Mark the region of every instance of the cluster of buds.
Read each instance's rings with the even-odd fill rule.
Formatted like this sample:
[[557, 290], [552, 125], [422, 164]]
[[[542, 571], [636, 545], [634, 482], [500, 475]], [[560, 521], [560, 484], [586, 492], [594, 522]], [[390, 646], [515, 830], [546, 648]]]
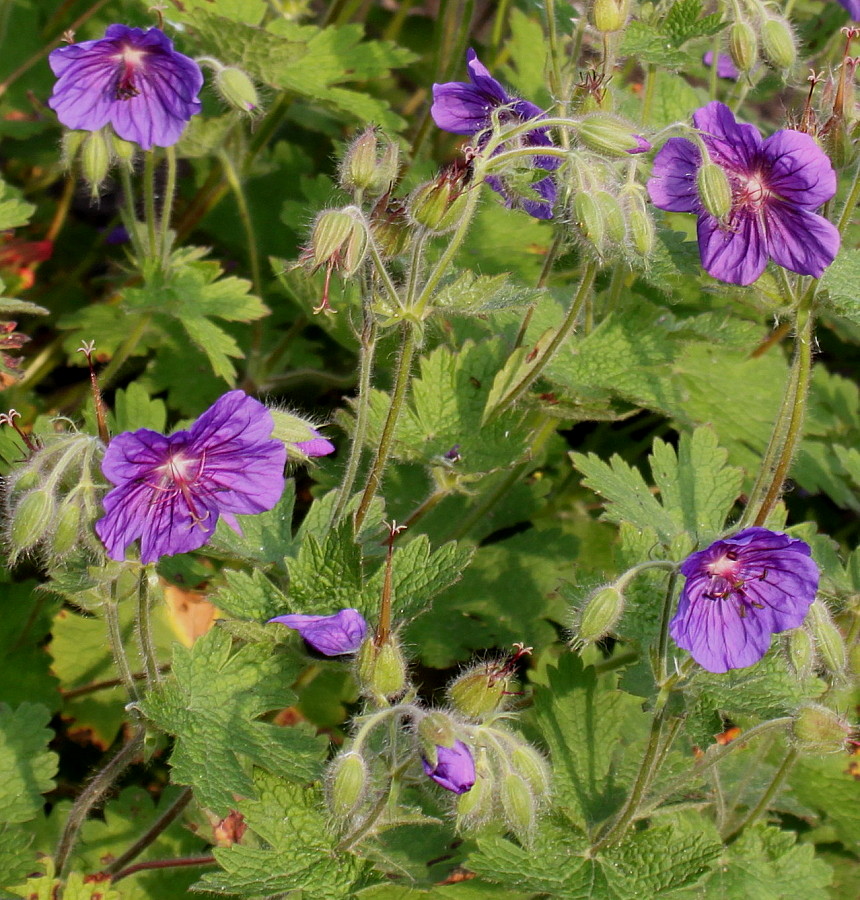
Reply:
[[86, 550], [93, 554], [104, 552], [91, 526], [100, 513], [99, 501], [104, 488], [100, 473], [100, 462], [105, 449], [102, 441], [88, 434], [72, 430], [45, 434], [39, 440], [20, 431], [15, 422], [18, 413], [13, 410], [1, 417], [2, 423], [14, 427], [27, 448], [26, 458], [12, 468], [5, 480], [5, 535], [11, 564], [23, 555], [39, 552], [47, 562], [54, 563], [79, 550]]
[[89, 187], [91, 198], [97, 200], [101, 190], [113, 167], [117, 165], [133, 168], [136, 145], [120, 138], [114, 134], [111, 128], [105, 127], [94, 131], [71, 130], [64, 133], [62, 141], [62, 159], [65, 166], [70, 169], [76, 162], [83, 178]]
[[[800, 129], [812, 134], [818, 138], [836, 168], [841, 169], [852, 164], [857, 156], [857, 142], [860, 137], [860, 118], [855, 97], [855, 72], [860, 62], [860, 57], [850, 56], [851, 42], [860, 36], [860, 27], [848, 27], [841, 30], [846, 39], [842, 63], [837, 73], [825, 79], [813, 72], [808, 79], [811, 86]], [[821, 108], [818, 115], [812, 111], [812, 98], [815, 87], [822, 79], [824, 83], [820, 104]]]
[[354, 140], [345, 153], [339, 166], [339, 182], [341, 187], [352, 194], [357, 200], [361, 197], [379, 198], [389, 193], [397, 178], [399, 167], [399, 146], [383, 135], [374, 127], [368, 127], [359, 137]]
[[469, 185], [471, 173], [468, 163], [458, 161], [443, 169], [435, 179], [421, 185], [411, 194], [408, 204], [409, 219], [416, 225], [432, 234], [441, 235], [453, 229], [461, 218], [466, 201], [466, 191]]
[[358, 271], [366, 256], [368, 244], [368, 234], [367, 225], [360, 209], [355, 206], [348, 206], [341, 209], [328, 209], [319, 213], [312, 228], [310, 244], [299, 260], [312, 272], [325, 268], [325, 280], [321, 303], [313, 312], [332, 311], [329, 301], [330, 274], [336, 271], [347, 279]]
[[629, 14], [629, 0], [594, 0], [590, 10], [590, 20], [595, 29], [604, 34], [616, 32], [622, 30], [626, 24]]
[[739, 72], [748, 76], [760, 58], [773, 68], [784, 73], [792, 69], [797, 59], [796, 39], [788, 19], [773, 8], [773, 4], [767, 4], [754, 0], [745, 0], [733, 7], [736, 17], [729, 28], [728, 37], [729, 51], [732, 61]]

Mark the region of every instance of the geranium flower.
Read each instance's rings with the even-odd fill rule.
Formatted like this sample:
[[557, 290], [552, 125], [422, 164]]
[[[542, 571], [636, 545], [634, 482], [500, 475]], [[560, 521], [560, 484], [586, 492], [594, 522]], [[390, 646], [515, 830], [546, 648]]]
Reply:
[[801, 625], [815, 597], [819, 579], [818, 567], [810, 556], [810, 547], [801, 540], [760, 527], [750, 527], [733, 536], [716, 541], [705, 550], [694, 553], [685, 560], [680, 571], [686, 577], [677, 612], [670, 624], [670, 634], [679, 647], [689, 651], [695, 660], [710, 672], [719, 673], [752, 665], [761, 659], [769, 648], [772, 635]]
[[234, 514], [252, 514], [269, 510], [277, 504], [283, 491], [286, 450], [283, 442], [271, 438], [274, 422], [265, 406], [238, 389], [222, 396], [187, 429], [168, 436], [146, 429], [121, 433], [110, 441], [102, 463], [102, 472], [115, 487], [103, 499], [106, 514], [94, 527], [112, 559], [124, 560], [127, 547], [139, 538], [142, 563], [152, 563], [162, 556], [191, 551], [205, 544], [214, 532], [220, 515], [232, 529], [241, 533]]
[[437, 746], [437, 761], [434, 767], [426, 758], [422, 758], [422, 765], [426, 775], [442, 787], [457, 794], [461, 794], [470, 790], [476, 781], [475, 763], [470, 750], [466, 744], [457, 739], [451, 747]]
[[[531, 102], [509, 96], [503, 87], [478, 59], [474, 50], [469, 49], [466, 56], [470, 83], [455, 82], [433, 85], [433, 102], [431, 114], [438, 128], [452, 133], [477, 137], [479, 146], [485, 145], [493, 125], [493, 112], [498, 110], [498, 120], [503, 124], [524, 122], [543, 116], [543, 111]], [[510, 208], [521, 208], [536, 219], [548, 219], [552, 217], [557, 191], [554, 179], [550, 175], [528, 185], [541, 199], [529, 199], [514, 191], [502, 176], [488, 176], [485, 180], [489, 186], [504, 198], [506, 206]], [[523, 146], [536, 147], [553, 146], [545, 128], [537, 127], [517, 139]], [[551, 171], [558, 168], [561, 160], [548, 156], [534, 156], [532, 160], [532, 167]], [[496, 152], [512, 148], [507, 143]]]
[[155, 146], [168, 147], [178, 141], [191, 116], [199, 112], [202, 107], [197, 95], [203, 83], [202, 71], [195, 61], [174, 50], [172, 41], [158, 28], [142, 29], [116, 24], [108, 27], [103, 38], [60, 47], [50, 53], [49, 62], [57, 80], [48, 105], [55, 110], [61, 123], [71, 129], [95, 131], [110, 123], [120, 138], [137, 144], [145, 150]]
[[327, 656], [335, 656], [355, 652], [363, 642], [367, 631], [367, 624], [364, 618], [356, 609], [348, 608], [330, 616], [299, 614], [289, 614], [273, 618], [267, 621], [282, 624], [297, 631], [312, 648]]
[[836, 176], [828, 158], [809, 135], [793, 130], [780, 130], [763, 141], [755, 126], [737, 123], [729, 107], [713, 101], [692, 116], [712, 162], [723, 168], [731, 188], [731, 210], [723, 220], [706, 210], [697, 190], [697, 173], [702, 163], [701, 151], [693, 142], [682, 138], [670, 138], [654, 159], [653, 174], [646, 187], [654, 204], [663, 210], [698, 213], [698, 241], [702, 265], [715, 279], [746, 286], [760, 277], [769, 259], [796, 273], [819, 277], [836, 256], [841, 240], [835, 225], [813, 212], [836, 193]]

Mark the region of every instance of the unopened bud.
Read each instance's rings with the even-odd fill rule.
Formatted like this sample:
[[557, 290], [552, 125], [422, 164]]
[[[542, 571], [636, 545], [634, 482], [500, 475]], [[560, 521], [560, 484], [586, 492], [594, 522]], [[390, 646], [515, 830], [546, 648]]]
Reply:
[[244, 71], [235, 67], [229, 66], [216, 69], [214, 77], [214, 86], [224, 101], [236, 110], [246, 113], [253, 113], [258, 109], [259, 105], [258, 93], [252, 80]]
[[696, 177], [697, 188], [700, 200], [705, 209], [720, 221], [724, 221], [732, 209], [732, 188], [725, 170], [719, 165], [711, 161], [705, 161], [700, 167]]
[[789, 663], [798, 679], [803, 680], [812, 675], [816, 662], [816, 656], [815, 643], [807, 630], [803, 627], [794, 629], [789, 632], [787, 646]]
[[469, 791], [459, 795], [456, 808], [458, 824], [460, 827], [473, 828], [483, 824], [491, 817], [494, 807], [494, 778], [492, 773], [484, 767], [479, 768], [475, 782]]
[[604, 638], [611, 633], [623, 613], [624, 607], [624, 598], [620, 591], [611, 584], [595, 590], [587, 599], [582, 608], [576, 630], [578, 643], [587, 644], [592, 644]]
[[526, 840], [534, 827], [536, 816], [536, 804], [528, 783], [519, 775], [511, 772], [503, 776], [500, 786], [500, 795], [505, 816], [509, 826], [521, 840]]
[[848, 124], [845, 119], [840, 116], [833, 116], [826, 124], [822, 140], [823, 148], [836, 169], [842, 169], [852, 164], [857, 156], [857, 145], [852, 138]]
[[577, 123], [576, 132], [583, 144], [593, 151], [613, 156], [635, 155], [646, 152], [651, 149], [651, 144], [642, 136], [636, 133], [633, 125], [618, 117], [606, 113], [596, 112], [586, 116]]
[[616, 197], [607, 191], [598, 191], [595, 195], [595, 199], [600, 209], [608, 238], [616, 246], [620, 245], [625, 241], [627, 230], [627, 225], [623, 211]]
[[58, 511], [51, 540], [52, 557], [61, 558], [70, 552], [77, 543], [80, 531], [81, 521], [81, 510], [75, 501], [73, 494], [63, 500]]
[[484, 665], [477, 669], [473, 669], [461, 675], [450, 684], [448, 691], [452, 703], [459, 712], [470, 718], [481, 719], [499, 710], [504, 704], [508, 682], [507, 676], [499, 677]]
[[107, 177], [112, 160], [112, 149], [103, 130], [91, 132], [84, 140], [80, 151], [80, 162], [82, 174], [90, 187], [90, 192], [93, 199], [98, 197], [100, 187]]
[[543, 797], [548, 794], [551, 783], [549, 768], [545, 759], [531, 744], [523, 743], [516, 747], [510, 755], [510, 763], [515, 772], [524, 778], [534, 794], [539, 797]]
[[729, 29], [729, 50], [732, 61], [737, 69], [743, 73], [749, 73], [755, 64], [758, 50], [756, 34], [751, 25], [745, 21], [735, 21]]
[[580, 192], [574, 197], [573, 208], [576, 223], [582, 233], [598, 250], [602, 250], [605, 228], [603, 216], [597, 203], [590, 193]]
[[450, 717], [438, 711], [434, 711], [422, 718], [418, 728], [418, 733], [427, 751], [423, 754], [435, 765], [435, 752], [438, 747], [453, 747], [456, 737]]
[[335, 451], [335, 446], [321, 435], [310, 423], [301, 417], [284, 410], [273, 408], [269, 410], [274, 422], [274, 427], [271, 437], [282, 442], [287, 450], [288, 461], [306, 463], [309, 457], [317, 457], [327, 455]]
[[387, 192], [397, 176], [399, 161], [399, 146], [386, 138], [381, 148], [377, 128], [369, 127], [353, 142], [344, 155], [340, 168], [340, 183], [343, 188], [350, 191], [361, 191], [375, 197]]
[[789, 25], [783, 18], [769, 17], [762, 25], [760, 30], [763, 55], [774, 68], [782, 70], [790, 69], [795, 63], [797, 54], [794, 36]]
[[638, 255], [644, 259], [648, 259], [653, 251], [655, 240], [655, 226], [651, 216], [643, 203], [636, 203], [629, 206], [627, 213], [627, 219], [629, 235], [634, 249]]
[[378, 646], [373, 638], [368, 638], [359, 649], [357, 657], [358, 680], [364, 694], [373, 698], [387, 700], [402, 693], [406, 686], [406, 664], [402, 651], [394, 639], [390, 638]]
[[626, 23], [628, 15], [629, 0], [594, 0], [591, 12], [592, 25], [600, 32], [609, 33], [621, 30]]
[[807, 622], [816, 643], [820, 659], [829, 671], [836, 675], [842, 674], [845, 669], [847, 658], [844, 638], [835, 624], [825, 603], [820, 600], [815, 600], [810, 607], [807, 618]]
[[10, 555], [13, 560], [21, 553], [34, 547], [45, 538], [51, 525], [55, 511], [55, 501], [51, 492], [41, 489], [35, 489], [23, 496], [11, 512], [11, 526], [9, 531]]
[[793, 722], [793, 733], [801, 750], [815, 754], [834, 753], [843, 750], [852, 730], [850, 724], [844, 719], [828, 708], [819, 704], [809, 703], [800, 708]]
[[68, 130], [63, 133], [61, 144], [61, 156], [63, 164], [66, 168], [70, 168], [72, 164], [77, 157], [83, 143], [89, 132], [78, 130]]
[[418, 224], [434, 234], [442, 234], [454, 227], [461, 218], [466, 202], [466, 196], [458, 182], [444, 176], [420, 186], [414, 191], [409, 200], [409, 211], [412, 219]]
[[347, 277], [356, 271], [364, 258], [367, 245], [367, 237], [364, 225], [357, 216], [353, 208], [348, 207], [343, 210], [326, 210], [320, 213], [315, 222], [311, 238], [310, 260], [314, 270], [324, 265], [330, 265]]
[[124, 140], [115, 135], [111, 135], [111, 144], [114, 156], [118, 161], [131, 171], [133, 169], [134, 161], [138, 149], [138, 145], [132, 142]]
[[355, 812], [366, 795], [369, 774], [363, 757], [354, 752], [348, 752], [339, 755], [332, 761], [327, 778], [327, 796], [332, 813], [338, 818], [348, 817]]

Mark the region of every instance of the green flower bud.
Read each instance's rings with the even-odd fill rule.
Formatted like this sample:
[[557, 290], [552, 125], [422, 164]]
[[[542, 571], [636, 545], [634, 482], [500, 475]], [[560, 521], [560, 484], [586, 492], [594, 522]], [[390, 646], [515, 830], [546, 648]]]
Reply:
[[328, 771], [326, 784], [329, 807], [336, 818], [340, 819], [351, 816], [360, 806], [366, 795], [369, 778], [369, 772], [362, 756], [354, 752], [346, 752], [335, 757]]
[[837, 170], [851, 165], [857, 157], [857, 145], [851, 135], [848, 124], [843, 117], [834, 115], [825, 125], [822, 140], [823, 148]]
[[225, 102], [235, 109], [245, 113], [252, 113], [258, 110], [259, 100], [256, 88], [250, 77], [241, 69], [234, 67], [223, 67], [216, 70], [214, 76], [214, 86]]
[[591, 9], [591, 19], [594, 26], [599, 32], [609, 33], [621, 30], [626, 23], [628, 15], [629, 0], [595, 0]]
[[347, 277], [356, 271], [364, 258], [367, 246], [367, 236], [364, 225], [354, 207], [348, 207], [342, 210], [325, 210], [318, 215], [312, 231], [309, 259], [314, 270], [326, 265], [335, 268]]
[[89, 132], [76, 130], [68, 130], [63, 133], [61, 144], [61, 156], [63, 164], [65, 168], [70, 168], [77, 157], [83, 143]]
[[73, 550], [77, 543], [81, 528], [81, 510], [75, 501], [75, 497], [73, 493], [65, 498], [60, 505], [57, 515], [51, 540], [51, 553], [54, 558], [61, 558]]
[[643, 137], [635, 132], [635, 127], [624, 120], [608, 113], [596, 112], [585, 116], [576, 124], [576, 133], [584, 145], [595, 152], [620, 157], [646, 152], [651, 149], [651, 144]]
[[24, 495], [15, 505], [12, 511], [9, 532], [10, 556], [13, 561], [22, 553], [34, 547], [45, 538], [50, 529], [55, 512], [55, 500], [52, 493], [43, 489], [35, 489]]
[[507, 823], [521, 841], [526, 841], [533, 829], [536, 818], [536, 805], [534, 797], [528, 783], [519, 775], [511, 772], [503, 776], [500, 786], [500, 796]]
[[793, 629], [789, 632], [787, 646], [789, 663], [798, 679], [802, 680], [811, 676], [815, 668], [816, 660], [815, 643], [807, 630], [801, 627]]
[[719, 165], [710, 161], [705, 161], [699, 169], [696, 178], [699, 197], [705, 209], [719, 220], [724, 221], [731, 210], [732, 204], [732, 188], [725, 170]]
[[454, 228], [460, 219], [466, 204], [466, 196], [460, 184], [444, 174], [434, 181], [423, 184], [414, 191], [409, 200], [409, 213], [414, 222], [435, 234], [442, 234]]
[[451, 748], [456, 740], [453, 723], [450, 717], [438, 711], [434, 711], [422, 718], [418, 726], [418, 733], [425, 750], [424, 755], [432, 765], [436, 765], [436, 750], [439, 746]]
[[484, 765], [476, 764], [476, 780], [471, 789], [458, 797], [456, 808], [458, 828], [475, 828], [485, 823], [493, 814], [495, 805], [494, 792], [495, 777]]
[[648, 259], [653, 251], [655, 240], [655, 227], [652, 217], [643, 204], [633, 204], [628, 208], [627, 217], [629, 235], [634, 249], [638, 255], [644, 259]]
[[371, 213], [370, 222], [371, 233], [378, 249], [384, 259], [391, 259], [403, 253], [409, 244], [411, 237], [411, 231], [408, 224], [405, 204], [399, 200], [393, 200], [383, 197]]
[[749, 73], [755, 64], [757, 57], [758, 50], [756, 34], [751, 25], [745, 21], [735, 21], [729, 29], [729, 50], [732, 61], [738, 70], [742, 73]]
[[380, 148], [379, 133], [375, 127], [369, 127], [353, 142], [344, 155], [340, 167], [340, 184], [347, 191], [361, 191], [375, 197], [387, 193], [397, 176], [399, 164], [399, 146], [386, 138]]
[[606, 235], [612, 244], [617, 246], [624, 243], [627, 233], [627, 225], [624, 214], [616, 197], [607, 191], [597, 191], [594, 196], [601, 212], [606, 231]]
[[624, 607], [624, 598], [620, 591], [613, 585], [607, 585], [596, 590], [587, 598], [579, 614], [579, 620], [576, 627], [577, 643], [584, 645], [592, 644], [604, 638], [611, 633], [623, 613]]
[[134, 162], [138, 147], [135, 143], [121, 139], [114, 133], [111, 137], [111, 145], [115, 158], [130, 171], [133, 169]]
[[551, 781], [548, 764], [542, 755], [529, 744], [523, 743], [514, 748], [510, 756], [510, 763], [515, 772], [525, 780], [534, 794], [539, 797], [543, 797], [547, 795], [550, 789]]
[[360, 647], [357, 654], [357, 674], [362, 693], [378, 701], [386, 701], [402, 693], [406, 687], [406, 662], [398, 643], [392, 637], [377, 647], [374, 638], [369, 638]]
[[83, 176], [90, 187], [90, 192], [92, 199], [97, 199], [101, 186], [108, 175], [112, 161], [112, 148], [103, 130], [90, 132], [83, 142], [80, 152], [80, 163]]
[[831, 710], [819, 704], [809, 703], [800, 708], [793, 722], [793, 734], [801, 750], [813, 754], [835, 753], [843, 750], [852, 730], [848, 722]]
[[775, 17], [769, 17], [762, 25], [760, 31], [763, 55], [773, 67], [782, 70], [790, 69], [795, 63], [797, 54], [794, 36], [786, 20]]
[[573, 210], [576, 223], [583, 235], [598, 251], [602, 250], [605, 231], [605, 223], [601, 209], [592, 195], [585, 192], [578, 192], [573, 201]]
[[459, 676], [449, 685], [448, 692], [451, 701], [457, 711], [470, 718], [481, 719], [496, 712], [504, 705], [509, 681], [507, 676], [498, 676], [495, 669], [484, 666], [472, 669]]
[[807, 622], [816, 643], [820, 658], [828, 670], [835, 675], [840, 675], [844, 672], [847, 660], [845, 641], [834, 621], [825, 603], [820, 600], [815, 600], [808, 611]]

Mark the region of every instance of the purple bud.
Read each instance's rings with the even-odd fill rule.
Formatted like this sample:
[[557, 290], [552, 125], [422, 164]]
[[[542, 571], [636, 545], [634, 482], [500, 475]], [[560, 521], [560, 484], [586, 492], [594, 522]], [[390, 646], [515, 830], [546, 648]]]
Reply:
[[636, 142], [636, 147], [627, 150], [626, 152], [631, 155], [634, 155], [648, 152], [652, 147], [651, 143], [641, 135], [637, 134], [632, 134], [631, 136]]
[[348, 608], [328, 616], [297, 614], [290, 614], [273, 618], [267, 621], [282, 624], [299, 632], [302, 638], [314, 649], [327, 656], [335, 656], [355, 652], [361, 644], [367, 631], [367, 624], [364, 618], [356, 609]]
[[462, 794], [470, 790], [476, 781], [475, 765], [471, 752], [467, 745], [458, 739], [451, 747], [437, 746], [437, 764], [433, 767], [426, 759], [422, 759], [422, 763], [425, 773], [433, 780], [442, 787], [457, 794]]
[[327, 455], [335, 451], [335, 445], [323, 437], [314, 429], [310, 429], [314, 437], [309, 440], [295, 442], [295, 446], [308, 457], [317, 457]]

